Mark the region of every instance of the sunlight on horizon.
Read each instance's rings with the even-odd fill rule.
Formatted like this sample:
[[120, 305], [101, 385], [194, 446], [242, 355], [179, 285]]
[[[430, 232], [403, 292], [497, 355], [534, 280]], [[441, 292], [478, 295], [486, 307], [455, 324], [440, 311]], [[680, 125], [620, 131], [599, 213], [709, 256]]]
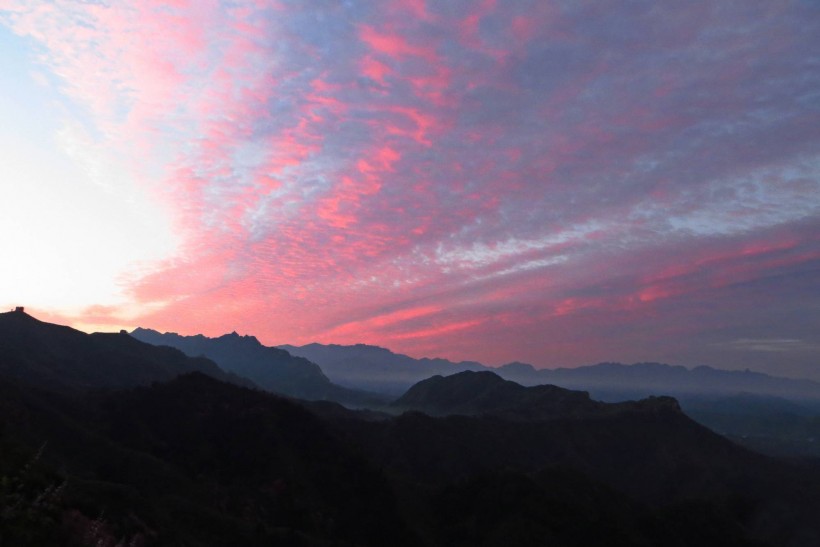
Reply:
[[[0, 96], [0, 119], [8, 121], [15, 131], [0, 131], [0, 185], [4, 208], [0, 216], [0, 252], [4, 265], [0, 270], [0, 302], [38, 307], [57, 313], [78, 313], [90, 304], [111, 305], [123, 302], [124, 279], [136, 268], [147, 268], [152, 261], [163, 259], [175, 250], [176, 243], [164, 211], [139, 188], [130, 172], [84, 129], [83, 123], [66, 106], [67, 98], [57, 95], [41, 72], [34, 72], [19, 48], [9, 47], [10, 36], [4, 36], [3, 61], [7, 69], [0, 78], [4, 89], [11, 91]], [[27, 104], [19, 102], [25, 96]]]

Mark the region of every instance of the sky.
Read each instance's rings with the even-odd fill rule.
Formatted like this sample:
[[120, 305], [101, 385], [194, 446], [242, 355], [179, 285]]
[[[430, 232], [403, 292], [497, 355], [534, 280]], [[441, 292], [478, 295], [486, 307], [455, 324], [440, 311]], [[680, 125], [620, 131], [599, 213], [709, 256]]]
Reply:
[[409, 355], [477, 360], [492, 366], [520, 360], [540, 367], [575, 366], [605, 361], [649, 361], [743, 369], [820, 380], [820, 2], [815, 0], [637, 1], [209, 1], [127, 2], [0, 0], [0, 306], [24, 305], [37, 317], [90, 331], [142, 327], [188, 334], [252, 333], [265, 344], [370, 343]]

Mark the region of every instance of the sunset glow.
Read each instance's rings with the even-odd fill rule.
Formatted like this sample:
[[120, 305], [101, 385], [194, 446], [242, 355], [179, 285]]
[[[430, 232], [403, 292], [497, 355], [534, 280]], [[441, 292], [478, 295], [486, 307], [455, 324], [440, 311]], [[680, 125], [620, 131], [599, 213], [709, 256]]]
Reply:
[[648, 2], [287, 2], [45, 2], [0, 0], [0, 257], [0, 306], [26, 305], [38, 317], [92, 330], [144, 327], [187, 334], [251, 333], [267, 344], [370, 343], [411, 355], [477, 360], [494, 366], [516, 360], [543, 366], [572, 366], [603, 361], [653, 361], [757, 370], [820, 380], [820, 3], [804, 1]]

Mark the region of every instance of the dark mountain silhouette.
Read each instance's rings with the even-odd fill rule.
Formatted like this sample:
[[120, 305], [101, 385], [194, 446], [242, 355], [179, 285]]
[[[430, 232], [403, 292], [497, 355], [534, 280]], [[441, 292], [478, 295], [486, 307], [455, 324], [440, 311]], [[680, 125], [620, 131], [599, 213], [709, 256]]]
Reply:
[[[498, 442], [534, 434], [531, 451], [536, 453], [551, 442], [531, 423], [468, 417], [490, 442], [476, 453], [443, 451], [442, 435], [458, 446], [471, 446], [467, 439], [479, 440], [473, 428], [451, 427], [453, 418], [431, 418], [415, 413], [388, 420], [359, 420], [359, 412], [341, 409], [347, 417], [326, 423], [290, 401], [269, 394], [228, 385], [195, 373], [149, 387], [100, 393], [82, 398], [52, 394], [0, 379], [0, 510], [0, 540], [5, 544], [58, 545], [272, 545], [578, 545], [762, 545], [750, 540], [746, 512], [758, 509], [724, 503], [721, 498], [655, 504], [635, 499], [572, 467], [541, 464], [555, 459], [555, 450], [531, 465], [520, 465], [522, 455], [505, 455], [503, 467], [476, 465], [491, 462], [505, 449]], [[577, 436], [563, 440], [585, 457], [611, 442], [589, 433], [580, 449]], [[437, 467], [457, 469], [456, 473], [432, 480], [419, 456], [432, 452]], [[635, 456], [634, 468], [653, 460], [656, 455]], [[401, 451], [396, 459], [383, 457]]]
[[101, 333], [87, 334], [69, 327], [42, 322], [21, 311], [0, 313], [0, 375], [21, 380], [29, 384], [55, 389], [81, 389], [129, 387], [167, 380], [189, 372], [200, 372], [221, 380], [246, 385], [252, 385], [250, 381], [225, 372], [210, 360], [202, 358], [190, 358], [177, 350], [145, 344], [123, 333]]
[[[127, 369], [169, 368], [168, 361], [200, 362], [169, 348], [147, 346], [125, 335], [91, 336], [37, 322], [2, 338], [9, 356], [0, 369], [0, 544], [5, 545], [349, 545], [655, 545], [812, 546], [820, 543], [820, 482], [817, 471], [753, 454], [690, 420], [669, 398], [615, 405], [592, 401], [587, 395], [552, 386], [524, 387], [485, 372], [456, 374], [423, 382], [402, 397], [408, 406], [434, 408], [437, 418], [413, 410], [397, 416], [346, 408], [329, 401], [304, 403], [225, 383], [194, 371], [164, 383], [126, 389], [65, 389], [82, 383], [76, 378], [127, 363]], [[100, 340], [111, 341], [116, 351], [87, 354]], [[131, 354], [119, 347], [119, 336], [128, 341]], [[19, 374], [28, 366], [37, 373]]]
[[394, 500], [386, 480], [368, 462], [340, 443], [320, 420], [296, 403], [268, 394], [234, 387], [197, 374], [181, 377], [167, 384], [134, 391], [105, 401], [107, 434], [133, 449], [148, 453], [181, 469], [190, 477], [202, 477], [216, 489], [216, 505], [238, 510], [246, 518], [272, 526], [287, 526], [298, 523], [315, 535], [368, 544], [404, 544], [410, 536], [397, 514]]
[[508, 470], [483, 473], [447, 486], [430, 501], [435, 522], [445, 545], [453, 547], [529, 545], [596, 546], [620, 547], [633, 546], [668, 545], [759, 547], [761, 543], [749, 540], [746, 531], [719, 507], [695, 503], [670, 505], [660, 512], [654, 512], [627, 496], [570, 468], [552, 467], [528, 474]]
[[[395, 419], [385, 439], [380, 439], [380, 446], [391, 446], [393, 436], [401, 427], [426, 429], [427, 442], [401, 448], [403, 462], [411, 461], [408, 452], [420, 453], [431, 451], [449, 453], [453, 443], [463, 443], [464, 459], [472, 462], [458, 470], [450, 467], [446, 458], [437, 460], [421, 456], [417, 462], [429, 467], [422, 474], [459, 475], [474, 465], [472, 472], [507, 466], [532, 471], [546, 465], [575, 465], [639, 497], [656, 500], [694, 486], [675, 479], [675, 467], [714, 467], [716, 477], [731, 468], [767, 466], [770, 460], [752, 453], [699, 425], [684, 414], [673, 399], [666, 397], [623, 403], [604, 403], [591, 400], [587, 394], [550, 386], [524, 387], [490, 373], [463, 372], [447, 377], [436, 377], [420, 382], [395, 402], [396, 406], [417, 409]], [[708, 489], [718, 486], [721, 481], [700, 485]], [[415, 435], [398, 433], [402, 442]], [[434, 419], [427, 414], [428, 409], [443, 417]], [[531, 411], [540, 407], [544, 412]]]
[[503, 378], [489, 371], [476, 372], [466, 371], [445, 377], [435, 376], [417, 383], [392, 404], [393, 408], [404, 410], [417, 410], [433, 416], [454, 415], [489, 415], [518, 420], [548, 420], [562, 418], [594, 417], [619, 412], [636, 412], [666, 410], [680, 411], [677, 401], [668, 397], [655, 397], [636, 402], [606, 403], [592, 400], [587, 392], [574, 391], [550, 385], [526, 387]]
[[5, 396], [0, 407], [0, 545], [334, 545], [413, 545], [415, 538], [398, 515], [394, 497], [383, 474], [337, 439], [326, 425], [305, 409], [288, 400], [266, 393], [227, 384], [194, 372], [165, 383], [124, 391], [99, 392], [81, 397], [46, 392], [0, 378], [0, 392]]
[[435, 375], [447, 375], [467, 370], [490, 370], [479, 363], [466, 361], [457, 363], [444, 359], [415, 359], [405, 355], [394, 353], [387, 349], [371, 345], [359, 344], [349, 346], [339, 345], [326, 345], [314, 343], [303, 346], [283, 345], [279, 347], [293, 354], [310, 360], [318, 364], [332, 381], [345, 386], [398, 396], [419, 381]]
[[[812, 545], [820, 539], [820, 532], [813, 516], [820, 508], [818, 472], [791, 466], [757, 455], [704, 428], [667, 403], [594, 416], [557, 418], [546, 420], [523, 420], [489, 415], [432, 417], [419, 412], [408, 412], [390, 421], [339, 422], [363, 446], [371, 459], [405, 481], [430, 485], [465, 482], [469, 485], [476, 477], [504, 470], [529, 477], [546, 470], [568, 468], [596, 483], [604, 484], [644, 505], [685, 520], [691, 518], [691, 527], [710, 526], [709, 518], [720, 522], [721, 535], [729, 530], [776, 545]], [[540, 497], [545, 492], [535, 487], [529, 495]], [[468, 503], [476, 494], [463, 494], [462, 501]], [[704, 544], [721, 545], [717, 539]], [[650, 541], [638, 544], [665, 544]]]
[[332, 383], [324, 374], [318, 365], [302, 357], [296, 357], [284, 350], [262, 345], [254, 336], [241, 336], [234, 332], [215, 338], [200, 335], [182, 336], [175, 333], [161, 333], [148, 329], [137, 328], [131, 334], [134, 338], [150, 344], [173, 347], [192, 357], [203, 356], [213, 360], [223, 369], [248, 378], [266, 390], [302, 399], [317, 400], [327, 399], [357, 406], [381, 403], [382, 399], [370, 394], [341, 387]]

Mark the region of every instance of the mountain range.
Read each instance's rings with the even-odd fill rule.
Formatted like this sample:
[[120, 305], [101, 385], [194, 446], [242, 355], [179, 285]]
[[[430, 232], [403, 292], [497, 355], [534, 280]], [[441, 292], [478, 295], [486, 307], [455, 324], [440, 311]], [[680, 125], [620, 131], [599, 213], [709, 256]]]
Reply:
[[184, 336], [174, 333], [160, 333], [151, 329], [136, 328], [130, 335], [136, 339], [153, 345], [174, 347], [191, 357], [203, 357], [213, 360], [224, 370], [247, 378], [268, 391], [302, 399], [321, 400], [327, 399], [353, 406], [372, 404], [385, 399], [362, 391], [342, 387], [331, 382], [318, 365], [303, 357], [295, 356], [282, 349], [262, 345], [254, 336], [241, 336], [234, 332], [213, 339], [202, 335]]
[[769, 454], [794, 458], [820, 458], [820, 384], [812, 381], [777, 377], [752, 371], [729, 371], [702, 366], [691, 369], [659, 363], [638, 363], [634, 364], [606, 363], [575, 368], [537, 369], [528, 364], [517, 362], [494, 368], [475, 362], [454, 362], [444, 359], [415, 359], [383, 348], [361, 344], [347, 346], [314, 344], [302, 346], [279, 346], [317, 363], [333, 382], [349, 387], [372, 390], [398, 397], [413, 385], [435, 375], [446, 376], [465, 371], [490, 372], [526, 386], [549, 385], [588, 392], [591, 398], [599, 401], [620, 402], [662, 395], [675, 397], [688, 416], [741, 444]]
[[660, 363], [638, 363], [630, 365], [618, 363], [604, 363], [574, 368], [538, 369], [529, 364], [514, 362], [495, 368], [471, 361], [454, 362], [444, 359], [417, 359], [375, 346], [360, 344], [346, 346], [313, 343], [303, 346], [281, 345], [292, 355], [303, 357], [319, 365], [332, 381], [345, 386], [399, 395], [415, 383], [435, 375], [448, 375], [465, 371], [491, 371], [506, 379], [525, 385], [552, 384], [567, 388], [588, 391], [596, 399], [613, 401], [647, 397], [661, 394], [679, 397], [704, 396], [731, 396], [741, 394], [753, 394], [799, 400], [820, 400], [820, 383], [808, 380], [783, 378], [752, 371], [728, 371], [701, 365], [692, 369]]
[[293, 355], [303, 357], [318, 364], [332, 381], [341, 385], [397, 396], [403, 393], [412, 385], [419, 381], [435, 375], [447, 375], [468, 370], [476, 371], [489, 369], [478, 362], [465, 361], [456, 363], [445, 359], [435, 358], [415, 359], [406, 355], [395, 353], [385, 348], [364, 344], [348, 345], [326, 345], [313, 343], [303, 346], [283, 345], [277, 346]]
[[251, 380], [224, 371], [211, 360], [203, 358], [188, 358], [179, 350], [142, 343], [125, 333], [100, 333], [88, 334], [68, 327], [42, 322], [22, 311], [0, 313], [0, 375], [40, 387], [63, 390], [84, 390], [98, 388], [123, 388], [169, 380], [183, 373], [199, 372], [226, 382], [253, 387]]
[[435, 375], [449, 375], [461, 371], [491, 372], [524, 385], [555, 385], [588, 392], [591, 398], [600, 401], [619, 402], [661, 395], [674, 396], [689, 416], [739, 443], [773, 455], [806, 458], [820, 458], [820, 402], [818, 385], [812, 381], [781, 378], [749, 371], [726, 371], [703, 366], [692, 369], [656, 363], [621, 364], [605, 363], [573, 369], [537, 369], [524, 363], [512, 363], [495, 369], [476, 362], [452, 362], [445, 359], [415, 359], [382, 348], [360, 344], [352, 346], [322, 345], [266, 347], [254, 337], [231, 333], [219, 337], [187, 336], [137, 328], [131, 335], [148, 343], [175, 347], [190, 356], [204, 356], [214, 360], [224, 370], [246, 377], [267, 391], [304, 399], [337, 401], [351, 407], [392, 411], [387, 403], [416, 383]]
[[380, 410], [353, 410], [330, 401], [306, 401], [279, 396], [221, 370], [214, 362], [166, 347], [146, 345], [126, 334], [89, 335], [22, 315], [0, 314], [0, 545], [209, 545], [396, 546], [539, 545], [812, 546], [820, 543], [820, 469], [808, 463], [787, 462], [751, 452], [691, 420], [669, 396], [616, 404], [596, 401], [587, 393], [550, 385], [523, 386], [484, 369], [425, 378]]

